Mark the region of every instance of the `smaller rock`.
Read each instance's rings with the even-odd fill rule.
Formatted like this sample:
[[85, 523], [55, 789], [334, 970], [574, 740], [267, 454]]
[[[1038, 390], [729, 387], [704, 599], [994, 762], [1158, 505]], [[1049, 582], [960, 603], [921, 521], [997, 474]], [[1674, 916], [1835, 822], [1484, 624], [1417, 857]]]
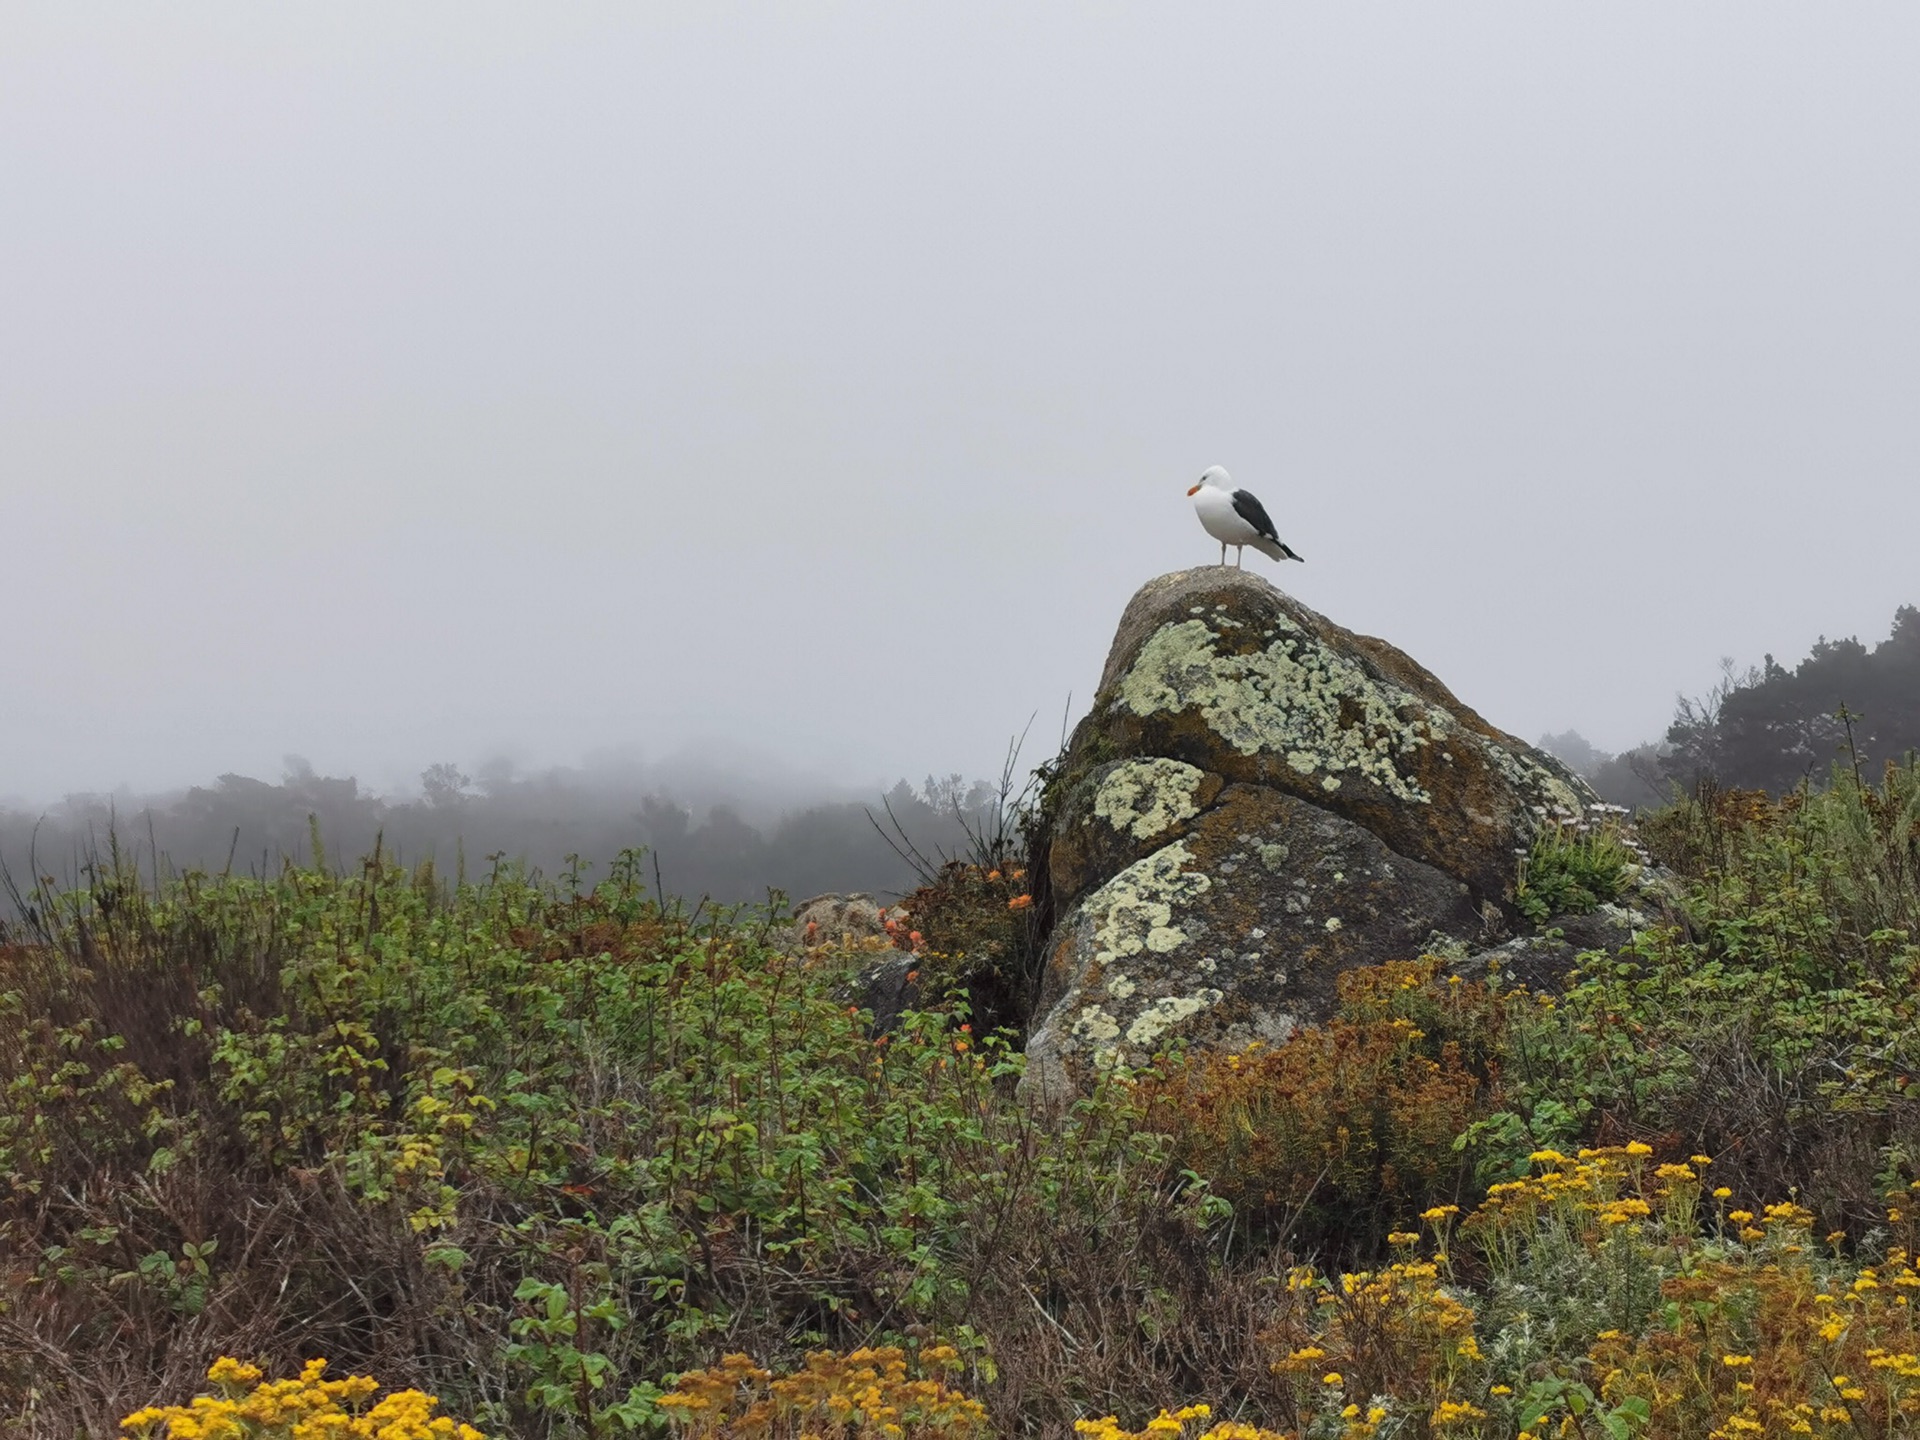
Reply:
[[858, 968], [835, 990], [841, 1002], [872, 1011], [871, 1034], [877, 1036], [896, 1029], [901, 1014], [919, 1003], [918, 956], [895, 948], [887, 926], [889, 921], [903, 928], [909, 913], [901, 906], [886, 907], [866, 893], [829, 893], [802, 902], [794, 908], [792, 924], [776, 933], [776, 944], [790, 952], [803, 950], [845, 953]]
[[1469, 952], [1463, 947], [1449, 958], [1448, 969], [1457, 974], [1479, 977], [1497, 966], [1508, 986], [1523, 986], [1537, 993], [1552, 995], [1564, 990], [1570, 973], [1580, 967], [1582, 957], [1598, 954], [1611, 958], [1623, 957], [1643, 932], [1658, 925], [1685, 925], [1679, 886], [1667, 871], [1641, 870], [1626, 894], [1587, 913], [1555, 915], [1538, 927], [1487, 948]]
[[875, 1037], [890, 1033], [897, 1028], [901, 1014], [920, 1005], [920, 987], [918, 983], [918, 958], [911, 954], [894, 951], [875, 960], [859, 972], [848, 988], [848, 1003], [872, 1011], [870, 1034]]
[[884, 907], [869, 894], [856, 892], [847, 894], [823, 894], [801, 902], [794, 907], [792, 924], [786, 931], [784, 948], [799, 949], [822, 945], [834, 945], [846, 948], [871, 948], [863, 943], [877, 940], [890, 945], [891, 939], [886, 927], [889, 921], [901, 923], [908, 913], [900, 906]]

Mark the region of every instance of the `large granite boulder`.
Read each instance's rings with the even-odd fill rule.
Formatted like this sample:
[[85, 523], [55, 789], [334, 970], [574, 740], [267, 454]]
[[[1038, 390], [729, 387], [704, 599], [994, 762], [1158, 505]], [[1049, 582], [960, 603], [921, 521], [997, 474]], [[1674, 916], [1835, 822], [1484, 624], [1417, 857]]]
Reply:
[[1598, 798], [1559, 761], [1486, 723], [1409, 657], [1385, 642], [1346, 631], [1248, 571], [1209, 567], [1167, 575], [1144, 586], [1125, 610], [1091, 712], [1078, 728], [1051, 786], [1047, 875], [1055, 915], [1024, 1083], [1044, 1096], [1072, 1093], [1101, 1065], [1142, 1063], [1170, 1040], [1227, 1045], [1280, 1038], [1329, 1014], [1339, 972], [1433, 950], [1476, 950], [1508, 935], [1521, 858], [1540, 825], [1586, 815]]

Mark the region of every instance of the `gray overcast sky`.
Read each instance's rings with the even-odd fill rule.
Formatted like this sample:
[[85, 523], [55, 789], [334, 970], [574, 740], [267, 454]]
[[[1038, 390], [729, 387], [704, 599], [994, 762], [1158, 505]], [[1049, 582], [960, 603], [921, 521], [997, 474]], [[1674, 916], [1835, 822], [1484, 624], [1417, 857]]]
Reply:
[[1900, 5], [520, 5], [110, 6], [0, 7], [0, 548], [11, 618], [0, 688], [0, 796], [192, 782], [232, 768], [273, 777], [286, 751], [378, 783], [507, 748], [536, 761], [724, 743], [849, 781], [990, 768], [1032, 711], [1048, 749], [1069, 691], [1084, 704], [1127, 595], [1151, 575], [1216, 557], [1182, 492], [1209, 462], [1259, 494], [1307, 565], [1271, 574], [1335, 620], [1399, 643], [1494, 721], [1527, 737], [1573, 725], [1610, 748], [1659, 734], [1677, 690], [1704, 690], [1722, 656], [1798, 655], [1819, 632], [1879, 636], [1920, 591], [1920, 6]]

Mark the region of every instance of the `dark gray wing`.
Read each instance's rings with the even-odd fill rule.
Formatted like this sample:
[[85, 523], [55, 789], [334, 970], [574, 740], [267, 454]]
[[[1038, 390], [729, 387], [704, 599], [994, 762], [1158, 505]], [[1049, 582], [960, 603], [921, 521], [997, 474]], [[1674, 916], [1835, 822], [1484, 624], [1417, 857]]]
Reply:
[[1275, 528], [1260, 501], [1247, 490], [1236, 490], [1231, 496], [1233, 508], [1240, 517], [1255, 528], [1260, 535], [1268, 539], [1278, 540]]

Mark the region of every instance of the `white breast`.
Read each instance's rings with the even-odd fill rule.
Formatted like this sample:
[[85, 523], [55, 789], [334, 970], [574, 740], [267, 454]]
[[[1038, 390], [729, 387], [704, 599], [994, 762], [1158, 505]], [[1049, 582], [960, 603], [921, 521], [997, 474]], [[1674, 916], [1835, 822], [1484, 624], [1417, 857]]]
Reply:
[[1230, 494], [1211, 485], [1203, 485], [1193, 497], [1195, 508], [1203, 527], [1216, 540], [1235, 545], [1249, 544], [1258, 537], [1258, 532], [1234, 510]]

